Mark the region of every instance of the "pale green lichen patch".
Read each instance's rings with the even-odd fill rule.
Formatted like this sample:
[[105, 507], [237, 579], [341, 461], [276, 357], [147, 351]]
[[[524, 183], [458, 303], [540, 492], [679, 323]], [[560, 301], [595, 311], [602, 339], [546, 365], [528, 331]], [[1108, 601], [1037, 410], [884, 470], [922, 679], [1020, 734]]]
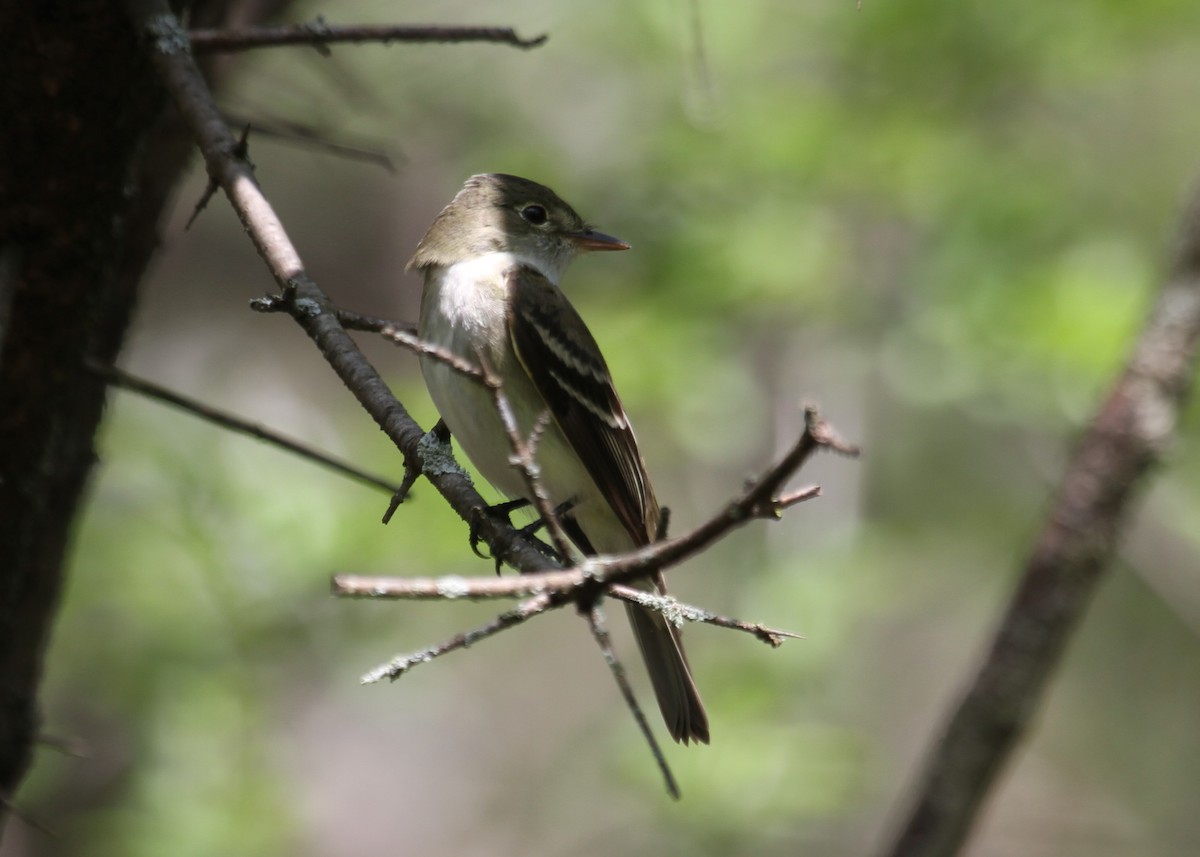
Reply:
[[451, 473], [456, 473], [470, 479], [468, 475], [455, 460], [453, 456], [451, 445], [440, 441], [432, 431], [425, 434], [419, 442], [417, 450], [421, 459], [423, 472], [429, 475], [437, 475]]

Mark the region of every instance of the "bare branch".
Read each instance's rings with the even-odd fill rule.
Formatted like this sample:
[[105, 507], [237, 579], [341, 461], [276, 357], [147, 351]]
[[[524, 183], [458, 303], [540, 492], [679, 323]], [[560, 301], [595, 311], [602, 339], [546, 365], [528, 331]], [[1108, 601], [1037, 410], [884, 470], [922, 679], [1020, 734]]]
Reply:
[[88, 368], [107, 379], [112, 385], [181, 409], [195, 416], [235, 432], [247, 435], [286, 450], [357, 481], [393, 493], [401, 489], [392, 481], [366, 472], [289, 438], [226, 412], [217, 409], [114, 367], [87, 361]]
[[669, 595], [661, 595], [622, 584], [612, 584], [606, 590], [606, 594], [623, 601], [632, 602], [661, 613], [674, 625], [680, 626], [686, 621], [703, 623], [749, 633], [773, 648], [779, 648], [788, 639], [806, 639], [801, 634], [719, 615], [695, 606], [681, 602]]
[[[780, 516], [785, 503], [794, 504], [796, 495], [810, 496], [814, 489], [793, 492], [782, 498], [775, 498], [769, 489], [783, 485], [816, 449], [830, 448], [846, 454], [854, 454], [854, 449], [840, 441], [830, 427], [818, 418], [815, 408], [806, 410], [806, 428], [794, 446], [760, 478], [751, 482], [741, 495], [696, 528], [683, 536], [662, 540], [621, 555], [584, 558], [567, 570], [525, 574], [517, 578], [493, 579], [453, 577], [445, 578], [369, 578], [341, 575], [334, 577], [333, 588], [336, 595], [404, 600], [455, 597], [471, 599], [517, 598], [541, 592], [563, 597], [556, 603], [566, 603], [585, 588], [630, 581], [681, 563], [750, 521], [761, 518], [774, 519]], [[412, 338], [411, 347], [438, 353], [443, 350]], [[463, 360], [462, 371], [471, 375], [479, 370]], [[448, 588], [454, 595], [448, 596], [440, 591]]]
[[[384, 335], [404, 333], [416, 338], [417, 324], [369, 316], [348, 310], [330, 307], [344, 329], [378, 333]], [[266, 314], [275, 313], [290, 314], [295, 310], [283, 296], [269, 295], [254, 299], [250, 303], [250, 309]]]
[[[338, 141], [330, 138], [329, 132], [311, 125], [283, 118], [266, 119], [260, 116], [254, 119], [226, 112], [226, 118], [230, 125], [244, 128], [255, 133], [259, 137], [271, 138], [281, 144], [323, 152], [342, 159], [380, 167], [395, 175], [397, 158], [385, 151], [386, 143], [377, 143], [373, 146]], [[399, 160], [404, 161], [403, 156], [398, 156]]]
[[385, 337], [419, 355], [428, 355], [444, 363], [456, 371], [481, 383], [486, 384], [485, 374], [481, 366], [435, 344], [420, 339], [414, 330], [406, 328], [389, 328], [385, 327], [378, 332]]
[[43, 733], [37, 736], [37, 745], [53, 750], [67, 757], [84, 759], [91, 758], [93, 754], [90, 746], [82, 739], [65, 737]]
[[606, 627], [601, 606], [597, 600], [585, 613], [594, 638], [632, 715], [648, 745], [663, 776], [666, 789], [673, 799], [679, 800], [681, 796], [678, 785], [662, 751], [634, 694], [625, 672], [611, 644], [611, 639]]
[[415, 337], [417, 332], [417, 327], [414, 323], [375, 318], [339, 310], [339, 318], [344, 326], [348, 329], [377, 332], [386, 335], [395, 335], [403, 332]]
[[[219, 189], [220, 185], [216, 177], [210, 174], [206, 187], [193, 209], [192, 213], [185, 225], [185, 230], [189, 230]], [[230, 154], [234, 159], [244, 162], [252, 171], [253, 167], [248, 158], [248, 142], [250, 130], [250, 125], [246, 124], [243, 128]]]
[[43, 822], [16, 806], [8, 795], [0, 794], [0, 807], [30, 828], [53, 838], [58, 839], [58, 833]]
[[1074, 452], [1041, 531], [1026, 562], [1023, 577], [1006, 610], [987, 653], [924, 764], [916, 798], [894, 842], [883, 852], [893, 857], [949, 857], [959, 852], [991, 787], [1019, 740], [1023, 737], [1060, 658], [1113, 557], [1122, 527], [1150, 468], [1161, 460], [1173, 439], [1186, 395], [1192, 385], [1200, 333], [1200, 188], [1185, 212], [1170, 273], [1147, 319], [1129, 361]]
[[549, 411], [543, 411], [535, 422], [527, 439], [522, 437], [513, 409], [503, 390], [503, 383], [485, 359], [482, 353], [478, 353], [479, 366], [482, 371], [482, 380], [492, 393], [494, 406], [508, 437], [512, 454], [510, 464], [518, 469], [522, 475], [529, 491], [536, 511], [548, 530], [553, 548], [564, 560], [572, 555], [567, 537], [541, 480], [540, 467], [536, 460], [536, 451], [541, 438], [551, 418]]
[[394, 577], [339, 574], [332, 578], [332, 592], [340, 597], [394, 600], [467, 600], [471, 601], [522, 598], [545, 594], [560, 595], [580, 587], [581, 577], [578, 569], [523, 574], [505, 578], [450, 575], [438, 577]]
[[[466, 577], [453, 575], [433, 578], [378, 577], [341, 574], [333, 577], [332, 586], [335, 595], [352, 598], [406, 600], [464, 600], [475, 601], [505, 598], [549, 597], [548, 610], [576, 602], [579, 591], [589, 582], [573, 569], [503, 578]], [[685, 621], [698, 622], [749, 633], [776, 649], [788, 639], [804, 639], [803, 634], [723, 616], [679, 601], [669, 596], [661, 596], [622, 584], [611, 584], [604, 590], [609, 596], [661, 612], [677, 625]]]
[[411, 653], [399, 656], [365, 674], [360, 681], [364, 684], [375, 683], [385, 679], [394, 681], [415, 667], [448, 653], [469, 647], [506, 629], [522, 623], [546, 610], [551, 603], [548, 597], [539, 595], [522, 602], [513, 609], [501, 614], [489, 623], [472, 630], [457, 635], [439, 644]]
[[421, 475], [421, 471], [415, 467], [410, 467], [406, 465], [404, 474], [401, 483], [393, 493], [387, 509], [381, 519], [382, 524], [388, 524], [401, 504], [406, 500], [415, 482]]
[[[199, 145], [210, 176], [219, 183], [283, 294], [255, 303], [256, 310], [286, 310], [314, 341], [332, 368], [404, 455], [406, 468], [421, 468], [419, 445], [424, 433], [358, 349], [341, 324], [326, 295], [308, 275], [283, 226], [255, 180], [251, 166], [243, 158], [190, 53], [188, 36], [163, 0], [125, 0], [133, 23], [144, 35], [146, 53]], [[478, 532], [496, 557], [519, 570], [545, 570], [556, 565], [513, 528], [492, 520], [478, 521]], [[463, 471], [449, 469], [426, 476], [464, 521], [473, 522], [476, 510], [487, 506]]]
[[788, 493], [777, 498], [778, 509], [781, 511], [788, 509], [795, 505], [819, 497], [821, 494], [820, 486], [813, 485]]
[[195, 53], [243, 51], [261, 47], [308, 45], [326, 49], [329, 44], [378, 42], [383, 43], [435, 44], [481, 42], [506, 45], [528, 50], [543, 45], [549, 37], [545, 34], [529, 39], [520, 38], [512, 28], [481, 27], [374, 25], [339, 26], [327, 24], [321, 16], [312, 21], [298, 24], [248, 27], [231, 30], [197, 29], [187, 33]]

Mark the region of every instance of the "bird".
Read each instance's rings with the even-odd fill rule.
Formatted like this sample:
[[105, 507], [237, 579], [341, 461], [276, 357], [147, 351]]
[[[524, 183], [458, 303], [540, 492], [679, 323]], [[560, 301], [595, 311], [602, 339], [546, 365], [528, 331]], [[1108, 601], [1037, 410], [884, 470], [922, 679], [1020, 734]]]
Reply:
[[[618, 554], [645, 546], [656, 539], [662, 515], [634, 432], [597, 341], [558, 284], [571, 261], [584, 252], [630, 250], [630, 244], [590, 227], [570, 205], [546, 186], [519, 176], [491, 173], [471, 176], [450, 203], [439, 213], [417, 247], [407, 268], [424, 276], [418, 331], [419, 340], [476, 365], [482, 360], [500, 382], [522, 437], [528, 437], [539, 419], [546, 422], [534, 452], [541, 483], [568, 537], [581, 555]], [[490, 390], [434, 354], [422, 353], [419, 364], [431, 398], [450, 435], [482, 475], [499, 492], [512, 500], [532, 500], [526, 479], [512, 465], [510, 440]], [[676, 742], [709, 743], [709, 722], [683, 648], [680, 632], [662, 613], [627, 602], [628, 617], [668, 731]], [[635, 585], [664, 595], [666, 591], [661, 571]]]

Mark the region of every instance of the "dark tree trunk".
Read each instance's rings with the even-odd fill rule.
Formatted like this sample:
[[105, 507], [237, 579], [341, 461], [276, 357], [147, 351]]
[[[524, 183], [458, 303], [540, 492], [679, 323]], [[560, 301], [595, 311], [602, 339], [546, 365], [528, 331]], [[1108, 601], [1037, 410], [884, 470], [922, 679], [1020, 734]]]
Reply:
[[[119, 351], [137, 298], [138, 285], [157, 240], [157, 224], [171, 190], [185, 167], [191, 147], [144, 59], [120, 4], [98, 0], [0, 0], [0, 116], [5, 117], [0, 135], [0, 798], [11, 798], [30, 766], [39, 729], [38, 695], [43, 659], [64, 579], [64, 564], [95, 456], [93, 439], [105, 405], [105, 383], [88, 368], [88, 361], [112, 362]], [[207, 3], [205, 17], [218, 17], [226, 3]], [[0, 801], [2, 823], [7, 800]]]

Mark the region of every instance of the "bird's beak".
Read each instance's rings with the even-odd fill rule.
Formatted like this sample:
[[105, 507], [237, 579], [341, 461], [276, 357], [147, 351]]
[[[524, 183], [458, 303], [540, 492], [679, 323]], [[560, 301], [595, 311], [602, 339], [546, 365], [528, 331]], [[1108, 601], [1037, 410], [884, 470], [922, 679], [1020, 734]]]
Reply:
[[590, 229], [577, 232], [568, 233], [568, 236], [580, 251], [602, 251], [625, 250], [631, 249], [631, 245], [616, 237]]

